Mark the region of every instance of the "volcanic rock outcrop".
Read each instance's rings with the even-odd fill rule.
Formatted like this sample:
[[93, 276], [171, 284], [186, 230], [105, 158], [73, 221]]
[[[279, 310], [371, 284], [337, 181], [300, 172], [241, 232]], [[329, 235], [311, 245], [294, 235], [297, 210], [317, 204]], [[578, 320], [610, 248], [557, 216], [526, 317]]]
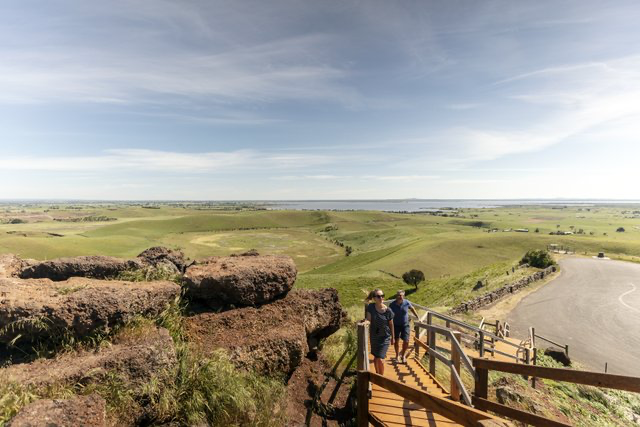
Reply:
[[156, 375], [171, 369], [176, 365], [176, 355], [172, 339], [166, 329], [153, 327], [139, 330], [135, 333], [120, 335], [116, 337], [110, 346], [100, 348], [94, 351], [81, 351], [73, 353], [66, 353], [54, 359], [40, 359], [30, 363], [10, 365], [0, 371], [4, 380], [39, 387], [57, 384], [78, 385], [86, 385], [103, 379], [108, 375], [115, 376], [136, 393]]
[[136, 260], [147, 266], [166, 271], [173, 271], [176, 273], [184, 273], [187, 266], [187, 262], [184, 255], [181, 251], [158, 246], [150, 248], [144, 251], [137, 256]]
[[220, 257], [212, 257], [187, 268], [184, 277], [187, 294], [190, 298], [203, 301], [213, 307], [230, 304], [247, 306], [264, 304], [284, 295], [292, 289], [297, 273], [296, 267], [292, 259], [287, 256], [258, 256], [251, 253], [244, 256]]
[[49, 399], [38, 400], [24, 407], [7, 425], [7, 427], [34, 427], [38, 426], [57, 427], [75, 426], [92, 427], [106, 427], [106, 403], [104, 399], [95, 393], [87, 396], [76, 396], [69, 399], [65, 399], [47, 400]]
[[[178, 299], [181, 293], [181, 287], [172, 281], [133, 282], [120, 280], [97, 280], [116, 278], [124, 272], [141, 269], [147, 277], [158, 277], [145, 273], [159, 271], [183, 276], [187, 295], [193, 300], [204, 301], [208, 306], [226, 310], [221, 312], [202, 312], [205, 308], [195, 304], [191, 306], [200, 313], [184, 319], [187, 344], [204, 358], [222, 348], [238, 367], [288, 379], [303, 362], [312, 363], [306, 356], [315, 349], [319, 340], [338, 330], [346, 315], [339, 302], [337, 290], [292, 290], [297, 272], [293, 259], [285, 256], [259, 256], [255, 251], [228, 257], [213, 257], [189, 266], [181, 252], [154, 246], [132, 260], [96, 256], [65, 258], [44, 262], [26, 261], [11, 255], [0, 257], [0, 349], [8, 349], [16, 343], [28, 343], [57, 344], [62, 336], [81, 338], [100, 332], [108, 332], [140, 316], [150, 317], [157, 316]], [[55, 390], [59, 387], [77, 390], [96, 390], [109, 400], [114, 381], [136, 402], [126, 414], [109, 414], [105, 422], [105, 401], [99, 396], [79, 396], [64, 400], [40, 400], [28, 405], [10, 421], [10, 426], [54, 425], [60, 426], [83, 425], [91, 426], [116, 425], [146, 425], [160, 416], [152, 404], [148, 386], [153, 383], [158, 387], [175, 378], [178, 361], [173, 339], [166, 329], [143, 322], [119, 329], [90, 350], [85, 347], [28, 363], [17, 363], [10, 357], [3, 362], [15, 363], [0, 369], [0, 381], [26, 386], [35, 391]]]
[[143, 267], [142, 263], [137, 260], [128, 260], [105, 256], [80, 256], [76, 257], [61, 258], [37, 263], [26, 268], [21, 271], [19, 277], [23, 279], [39, 279], [46, 278], [55, 281], [63, 281], [73, 277], [86, 277], [98, 279], [114, 278], [123, 272], [129, 270], [139, 269]]
[[0, 279], [0, 326], [0, 342], [8, 343], [20, 334], [22, 340], [46, 339], [64, 332], [76, 337], [84, 337], [99, 329], [107, 329], [125, 323], [137, 315], [151, 316], [159, 314], [180, 295], [180, 286], [170, 281], [143, 282], [104, 281], [82, 278], [73, 278], [63, 282], [54, 282], [44, 279], [36, 280]]
[[314, 342], [337, 331], [346, 315], [338, 300], [337, 291], [333, 289], [322, 290], [293, 290], [284, 298], [258, 308], [252, 307], [241, 308], [220, 313], [205, 313], [196, 315], [187, 319], [186, 327], [189, 338], [202, 351], [206, 354], [221, 348], [227, 349], [233, 362], [242, 368], [255, 370], [269, 375], [282, 374], [288, 377], [300, 364], [310, 349], [309, 341]]
[[[170, 274], [183, 274], [187, 265], [184, 255], [181, 251], [174, 250], [163, 247], [153, 247], [144, 251], [133, 259], [124, 259], [106, 256], [85, 256], [58, 258], [53, 260], [37, 262], [37, 261], [26, 262], [14, 256], [18, 260], [22, 263], [18, 267], [18, 276], [23, 279], [40, 279], [45, 278], [55, 281], [63, 281], [73, 277], [83, 277], [99, 279], [113, 279], [125, 272], [148, 269], [153, 269]], [[0, 258], [0, 267], [3, 262]]]

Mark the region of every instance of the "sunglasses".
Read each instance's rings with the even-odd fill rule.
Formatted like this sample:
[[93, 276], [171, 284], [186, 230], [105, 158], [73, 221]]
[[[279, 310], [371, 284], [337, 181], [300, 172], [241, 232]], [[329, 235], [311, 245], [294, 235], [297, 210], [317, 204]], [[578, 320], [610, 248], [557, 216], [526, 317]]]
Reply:
[[384, 296], [384, 294], [378, 294], [380, 295], [376, 295], [373, 297], [378, 298], [383, 298]]

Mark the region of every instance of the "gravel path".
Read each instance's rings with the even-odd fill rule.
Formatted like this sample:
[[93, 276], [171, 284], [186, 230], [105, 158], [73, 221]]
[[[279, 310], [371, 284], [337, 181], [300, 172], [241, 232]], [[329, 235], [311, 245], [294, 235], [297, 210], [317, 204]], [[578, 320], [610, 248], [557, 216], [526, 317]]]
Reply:
[[[527, 331], [530, 326], [536, 327], [536, 333], [560, 343], [569, 343], [569, 356], [596, 371], [603, 371], [607, 362], [609, 373], [640, 376], [640, 264], [576, 257], [560, 260], [561, 272], [559, 277], [522, 300], [508, 316], [514, 336], [527, 336]], [[545, 344], [538, 339], [538, 347]]]

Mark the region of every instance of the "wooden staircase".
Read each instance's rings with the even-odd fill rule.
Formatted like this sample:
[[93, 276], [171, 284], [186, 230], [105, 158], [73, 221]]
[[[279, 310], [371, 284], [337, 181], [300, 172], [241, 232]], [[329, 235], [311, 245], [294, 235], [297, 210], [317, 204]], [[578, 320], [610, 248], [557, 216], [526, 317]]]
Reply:
[[[377, 385], [373, 384], [371, 390], [370, 413], [385, 425], [390, 426], [456, 426], [461, 425], [439, 414], [435, 413]], [[396, 362], [391, 356], [395, 355], [393, 348], [389, 348], [388, 357], [385, 361], [385, 377], [391, 378], [410, 386], [418, 388], [432, 395], [443, 398], [450, 398], [449, 392], [430, 374], [424, 366], [413, 357], [412, 345], [409, 350], [406, 364]], [[369, 355], [370, 363], [373, 366], [373, 357]]]

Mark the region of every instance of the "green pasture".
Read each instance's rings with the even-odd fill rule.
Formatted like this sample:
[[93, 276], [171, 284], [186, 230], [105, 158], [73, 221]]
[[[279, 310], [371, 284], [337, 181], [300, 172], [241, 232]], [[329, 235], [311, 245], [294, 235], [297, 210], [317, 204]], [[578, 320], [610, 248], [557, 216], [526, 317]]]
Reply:
[[[130, 257], [151, 246], [162, 245], [181, 249], [192, 259], [243, 252], [253, 248], [264, 254], [286, 254], [292, 256], [300, 271], [297, 287], [336, 287], [347, 306], [361, 301], [365, 291], [378, 286], [389, 294], [405, 286], [399, 278], [406, 270], [414, 268], [424, 271], [428, 282], [421, 285], [413, 297], [424, 303], [450, 306], [473, 296], [470, 290], [481, 276], [493, 287], [513, 278], [505, 275], [527, 250], [543, 248], [550, 244], [560, 244], [578, 253], [591, 255], [603, 250], [610, 256], [633, 260], [640, 260], [640, 206], [601, 206], [581, 207], [531, 206], [460, 210], [433, 215], [424, 213], [408, 214], [375, 212], [293, 211], [272, 211], [227, 207], [204, 209], [188, 206], [160, 204], [151, 209], [131, 204], [40, 205], [0, 205], [0, 253], [16, 253], [26, 258], [49, 259], [56, 257], [95, 254]], [[108, 222], [60, 222], [55, 219], [102, 216], [116, 219]], [[549, 235], [557, 231], [571, 231], [572, 235]], [[23, 224], [7, 224], [16, 217], [23, 220]], [[345, 256], [346, 245], [354, 249], [350, 256]], [[528, 233], [514, 232], [520, 228], [530, 229]], [[625, 232], [616, 232], [617, 227], [624, 227]]]

